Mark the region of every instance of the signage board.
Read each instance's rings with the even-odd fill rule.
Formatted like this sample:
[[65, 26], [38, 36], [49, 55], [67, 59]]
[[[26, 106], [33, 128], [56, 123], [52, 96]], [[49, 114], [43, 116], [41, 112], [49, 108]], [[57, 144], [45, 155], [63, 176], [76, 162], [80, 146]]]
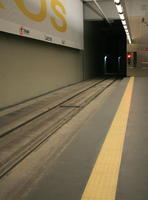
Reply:
[[14, 1], [8, 0], [0, 0], [0, 31], [16, 34], [21, 36], [28, 37], [40, 40], [47, 42], [58, 44], [79, 49], [83, 49], [83, 5], [81, 0], [12, 0]]
[[148, 48], [144, 48], [144, 51], [148, 51]]

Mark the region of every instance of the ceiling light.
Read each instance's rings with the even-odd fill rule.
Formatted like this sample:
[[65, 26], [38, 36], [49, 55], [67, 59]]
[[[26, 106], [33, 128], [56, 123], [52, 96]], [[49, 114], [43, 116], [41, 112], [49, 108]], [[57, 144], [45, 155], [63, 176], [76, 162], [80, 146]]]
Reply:
[[130, 44], [131, 44], [131, 40], [130, 35], [127, 34], [127, 38]]
[[132, 43], [130, 37], [128, 40], [130, 44]]
[[128, 29], [126, 25], [122, 26], [125, 28], [123, 29]]
[[119, 4], [120, 2], [120, 0], [114, 0], [115, 5], [116, 4]]
[[121, 1], [119, 0], [114, 0], [114, 2], [115, 4], [120, 18], [123, 26], [126, 34], [127, 36], [127, 38], [130, 44], [132, 43], [129, 31], [128, 30], [128, 29], [125, 18], [124, 14], [124, 10], [121, 4]]
[[123, 25], [126, 25], [126, 21], [124, 20], [121, 21]]
[[121, 4], [117, 5], [116, 6], [118, 13], [123, 13], [123, 9], [121, 5]]
[[130, 36], [129, 32], [128, 31], [126, 34], [129, 38]]
[[121, 20], [125, 20], [124, 14], [119, 14]]
[[130, 44], [132, 43], [131, 39], [129, 35], [127, 35], [127, 38]]

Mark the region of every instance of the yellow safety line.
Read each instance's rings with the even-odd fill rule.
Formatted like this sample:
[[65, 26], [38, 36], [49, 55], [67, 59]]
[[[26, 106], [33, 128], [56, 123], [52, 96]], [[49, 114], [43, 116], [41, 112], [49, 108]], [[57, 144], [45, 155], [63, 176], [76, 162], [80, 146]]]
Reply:
[[112, 123], [100, 152], [89, 179], [83, 194], [81, 200], [115, 200], [116, 191], [119, 172], [124, 141], [127, 124], [130, 106], [134, 82], [134, 77], [131, 77], [129, 81], [126, 89], [118, 109]]

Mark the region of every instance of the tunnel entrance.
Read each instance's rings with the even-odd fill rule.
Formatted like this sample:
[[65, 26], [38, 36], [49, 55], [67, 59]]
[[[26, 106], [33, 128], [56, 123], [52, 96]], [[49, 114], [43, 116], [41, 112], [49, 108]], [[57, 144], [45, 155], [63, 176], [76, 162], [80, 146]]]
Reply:
[[103, 75], [114, 76], [112, 75], [121, 76], [126, 76], [126, 35], [120, 20], [115, 20], [110, 24], [109, 24], [105, 21], [89, 21], [85, 20], [84, 23], [84, 75], [85, 79], [92, 78], [99, 76], [105, 76]]

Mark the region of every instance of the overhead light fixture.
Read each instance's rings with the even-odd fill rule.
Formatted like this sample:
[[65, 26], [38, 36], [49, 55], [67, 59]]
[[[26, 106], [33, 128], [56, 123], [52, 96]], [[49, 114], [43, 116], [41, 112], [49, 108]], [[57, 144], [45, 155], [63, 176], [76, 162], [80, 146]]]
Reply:
[[129, 36], [130, 36], [129, 32], [127, 32], [126, 35]]
[[119, 5], [117, 4], [116, 6], [118, 13], [123, 13], [123, 9], [120, 3]]
[[[116, 6], [119, 16], [123, 25], [125, 32], [127, 36], [127, 38], [130, 44], [132, 43], [129, 31], [128, 30], [128, 29], [125, 17], [124, 12], [124, 10], [121, 4], [121, 1], [119, 0], [114, 0], [114, 2]], [[145, 19], [142, 19], [142, 23], [144, 20]]]
[[127, 25], [125, 25], [123, 26], [126, 31], [128, 29]]
[[126, 21], [124, 20], [121, 21], [123, 25], [126, 25]]
[[123, 13], [121, 14], [119, 13], [120, 18], [121, 20], [125, 20], [125, 17]]
[[128, 40], [131, 45], [131, 38], [129, 33], [126, 33], [127, 37]]
[[129, 34], [127, 34], [127, 38], [130, 44], [132, 43], [131, 39]]
[[115, 5], [116, 4], [119, 4], [120, 2], [120, 0], [114, 0]]
[[130, 38], [128, 38], [129, 44], [132, 44], [132, 42]]

